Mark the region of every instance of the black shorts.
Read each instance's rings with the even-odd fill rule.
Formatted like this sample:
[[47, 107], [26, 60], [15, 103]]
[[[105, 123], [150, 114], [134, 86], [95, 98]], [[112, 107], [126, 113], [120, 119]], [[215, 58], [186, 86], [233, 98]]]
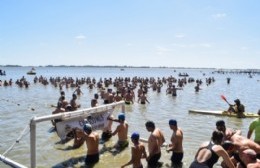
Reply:
[[156, 168], [159, 160], [161, 156], [161, 153], [158, 153], [154, 155], [148, 160], [148, 167], [151, 168]]
[[172, 163], [175, 164], [180, 164], [182, 161], [183, 157], [183, 153], [179, 153], [173, 152], [171, 158]]
[[99, 160], [99, 153], [91, 155], [86, 155], [85, 162], [86, 165], [92, 165], [98, 162]]

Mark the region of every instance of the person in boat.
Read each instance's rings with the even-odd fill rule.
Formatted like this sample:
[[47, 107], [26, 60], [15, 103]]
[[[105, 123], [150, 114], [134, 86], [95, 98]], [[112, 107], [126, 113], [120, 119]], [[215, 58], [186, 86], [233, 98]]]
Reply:
[[125, 164], [120, 167], [123, 168], [127, 166], [132, 164], [133, 166], [133, 168], [143, 168], [143, 166], [140, 159], [145, 158], [146, 160], [147, 156], [145, 147], [143, 143], [139, 141], [140, 136], [139, 133], [135, 132], [131, 135], [131, 140], [133, 144], [133, 146], [131, 148], [131, 160]]
[[147, 121], [145, 124], [147, 131], [151, 133], [148, 139], [148, 148], [149, 154], [147, 158], [148, 166], [149, 168], [153, 168], [158, 166], [159, 164], [159, 162], [158, 162], [161, 157], [161, 148], [160, 148], [165, 141], [164, 135], [160, 129], [155, 127], [155, 123], [152, 121]]
[[235, 104], [234, 105], [230, 105], [229, 109], [228, 110], [229, 112], [233, 112], [237, 114], [237, 118], [245, 118], [245, 113], [244, 115], [245, 109], [245, 108], [243, 104], [242, 105], [239, 99], [234, 100]]
[[247, 135], [247, 138], [250, 139], [254, 131], [255, 138], [254, 136], [254, 141], [258, 144], [260, 145], [260, 108], [258, 111], [258, 115], [259, 117], [255, 119], [250, 123]]
[[108, 120], [110, 120], [114, 121], [119, 122], [119, 124], [116, 128], [112, 134], [112, 136], [117, 135], [118, 135], [118, 140], [115, 146], [114, 147], [119, 150], [123, 150], [124, 148], [128, 147], [129, 144], [127, 134], [128, 136], [128, 124], [125, 120], [125, 114], [122, 113], [118, 115], [118, 119], [114, 119], [109, 117]]
[[177, 126], [177, 121], [173, 119], [172, 119], [170, 120], [169, 121], [169, 126], [172, 131], [173, 129], [173, 132], [171, 138], [171, 143], [166, 151], [168, 152], [172, 151], [171, 162], [172, 160], [172, 167], [182, 167], [182, 161], [184, 153], [183, 148], [183, 133], [182, 129]]
[[242, 132], [240, 131], [242, 130], [234, 130], [230, 128], [226, 128], [224, 120], [218, 120], [216, 123], [216, 128], [217, 130], [222, 132], [224, 136], [223, 139], [223, 141], [227, 140], [231, 140], [229, 139], [235, 134], [239, 134], [240, 136]]
[[205, 142], [201, 145], [196, 154], [195, 157], [194, 161], [191, 164], [189, 168], [212, 168], [214, 164], [218, 162], [219, 157], [222, 157], [225, 164], [226, 166], [227, 164], [228, 168], [235, 168], [235, 167], [230, 158], [228, 154], [225, 150], [221, 145], [224, 136], [221, 131], [214, 130], [212, 134], [211, 141], [209, 142]]

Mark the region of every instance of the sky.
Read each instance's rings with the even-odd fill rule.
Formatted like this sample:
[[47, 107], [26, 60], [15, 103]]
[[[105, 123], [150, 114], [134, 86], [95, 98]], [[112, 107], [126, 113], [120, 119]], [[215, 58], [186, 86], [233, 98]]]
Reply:
[[174, 67], [215, 68], [260, 69], [260, 0], [255, 0], [0, 0], [0, 65], [44, 66], [49, 65], [92, 65], [131, 66]]

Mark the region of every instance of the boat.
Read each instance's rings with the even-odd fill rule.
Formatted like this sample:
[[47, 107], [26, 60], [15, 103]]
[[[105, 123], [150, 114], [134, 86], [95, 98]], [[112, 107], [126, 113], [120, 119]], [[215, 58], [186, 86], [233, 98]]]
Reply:
[[[236, 117], [238, 116], [234, 113], [231, 113], [227, 111], [222, 111], [206, 110], [198, 110], [193, 109], [189, 110], [189, 113], [194, 113], [199, 114], [210, 115], [223, 116], [232, 117]], [[258, 114], [250, 112], [246, 112], [244, 114], [246, 119], [247, 118], [258, 118], [259, 116]]]
[[36, 75], [36, 73], [35, 68], [32, 68], [31, 70], [27, 72], [27, 75]]
[[187, 77], [190, 76], [186, 73], [179, 73], [178, 76], [181, 77]]

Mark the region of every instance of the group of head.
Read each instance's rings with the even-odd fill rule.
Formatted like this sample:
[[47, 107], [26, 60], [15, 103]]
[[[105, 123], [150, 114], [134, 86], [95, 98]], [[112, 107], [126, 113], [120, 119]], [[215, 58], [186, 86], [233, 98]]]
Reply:
[[[155, 123], [152, 121], [148, 121], [145, 123], [146, 129], [150, 132], [152, 132], [155, 128]], [[133, 134], [132, 132], [131, 139], [133, 141], [138, 141], [140, 137], [140, 136], [138, 132], [134, 132]], [[174, 119], [170, 119], [169, 121], [169, 125], [171, 128], [176, 127], [177, 127], [177, 121]]]

